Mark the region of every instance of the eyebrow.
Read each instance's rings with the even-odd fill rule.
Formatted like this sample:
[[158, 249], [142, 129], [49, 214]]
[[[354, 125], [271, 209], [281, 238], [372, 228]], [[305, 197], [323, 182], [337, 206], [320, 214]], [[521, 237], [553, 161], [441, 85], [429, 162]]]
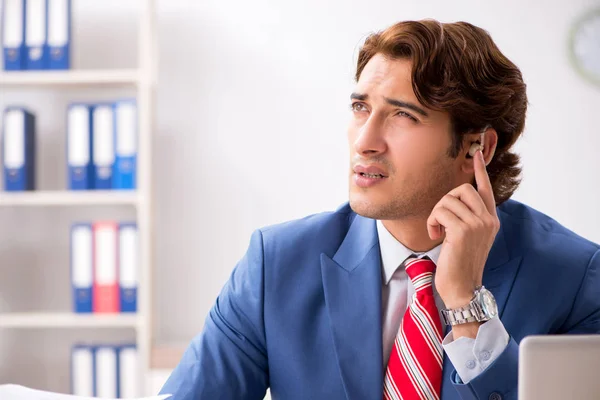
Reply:
[[[386, 102], [391, 105], [412, 110], [426, 117], [429, 116], [427, 112], [418, 106], [412, 103], [397, 100], [388, 98], [385, 98]], [[350, 97], [352, 99], [361, 100], [359, 101], [364, 101], [368, 99], [368, 95], [360, 93], [352, 93]]]

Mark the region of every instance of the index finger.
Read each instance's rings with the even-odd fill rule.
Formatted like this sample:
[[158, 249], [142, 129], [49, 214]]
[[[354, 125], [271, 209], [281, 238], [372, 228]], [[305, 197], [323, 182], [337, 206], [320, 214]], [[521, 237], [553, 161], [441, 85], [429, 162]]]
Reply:
[[488, 210], [492, 215], [496, 215], [496, 205], [492, 186], [487, 172], [485, 163], [482, 152], [481, 150], [478, 150], [475, 157], [474, 167], [475, 173], [475, 178], [477, 186], [477, 190], [481, 197]]

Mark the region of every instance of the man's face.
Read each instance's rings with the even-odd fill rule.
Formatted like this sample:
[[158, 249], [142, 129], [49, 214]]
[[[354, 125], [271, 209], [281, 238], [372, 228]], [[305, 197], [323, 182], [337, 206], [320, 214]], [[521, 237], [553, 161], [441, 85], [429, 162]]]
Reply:
[[[414, 217], [427, 218], [434, 206], [444, 195], [457, 186], [456, 178], [460, 172], [460, 158], [452, 159], [447, 154], [451, 144], [450, 118], [447, 113], [427, 109], [418, 102], [411, 85], [411, 60], [390, 60], [379, 54], [371, 59], [365, 67], [352, 95], [352, 114], [348, 130], [348, 137], [350, 149], [350, 205], [355, 212], [369, 218], [385, 220], [396, 220]], [[374, 174], [370, 176], [364, 172]]]

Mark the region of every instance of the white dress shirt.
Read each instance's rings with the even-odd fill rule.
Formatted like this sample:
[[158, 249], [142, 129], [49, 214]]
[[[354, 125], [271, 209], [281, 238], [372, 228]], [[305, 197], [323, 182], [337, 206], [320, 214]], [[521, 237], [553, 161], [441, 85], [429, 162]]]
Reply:
[[[437, 264], [441, 249], [441, 244], [427, 252], [420, 253], [412, 251], [396, 240], [384, 226], [381, 221], [377, 221], [377, 228], [379, 240], [382, 264], [382, 293], [383, 353], [384, 371], [386, 370], [389, 356], [403, 316], [415, 291], [414, 287], [406, 273], [404, 265], [405, 260], [413, 254], [421, 258], [426, 256]], [[467, 383], [488, 367], [502, 352], [506, 347], [509, 341], [509, 336], [500, 319], [496, 317], [480, 326], [476, 339], [464, 337], [454, 340], [451, 329], [442, 342], [443, 348], [456, 370], [463, 383]], [[433, 284], [435, 302], [438, 310], [445, 308], [444, 304]], [[442, 320], [442, 328], [446, 328]]]

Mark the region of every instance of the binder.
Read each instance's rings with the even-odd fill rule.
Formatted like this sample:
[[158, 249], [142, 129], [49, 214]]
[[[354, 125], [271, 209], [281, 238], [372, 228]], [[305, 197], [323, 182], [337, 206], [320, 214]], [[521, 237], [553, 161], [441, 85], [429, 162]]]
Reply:
[[48, 54], [47, 39], [47, 0], [26, 0], [26, 20], [25, 41], [27, 54], [26, 61], [26, 69], [31, 70], [38, 70], [47, 69]]
[[53, 70], [64, 70], [70, 68], [70, 53], [71, 31], [71, 0], [48, 0], [48, 69]]
[[140, 381], [138, 373], [138, 353], [135, 345], [131, 344], [132, 345], [124, 345], [119, 347], [118, 356], [119, 361], [118, 366], [119, 375], [118, 380], [119, 386], [118, 397], [123, 399], [132, 398], [136, 398], [140, 396]]
[[35, 116], [24, 108], [14, 107], [9, 107], [4, 111], [3, 126], [3, 155], [4, 183], [6, 191], [15, 191], [34, 190], [35, 184]]
[[95, 396], [99, 398], [108, 398], [115, 399], [119, 397], [118, 392], [118, 368], [117, 347], [115, 346], [102, 345], [95, 348], [95, 390]]
[[116, 102], [114, 106], [115, 110], [115, 168], [113, 178], [113, 189], [136, 189], [137, 161], [137, 108], [135, 99], [132, 100], [123, 100]]
[[138, 260], [138, 236], [137, 225], [134, 223], [121, 223], [119, 226], [119, 275], [120, 297], [120, 308], [121, 312], [137, 312], [137, 290], [139, 277]]
[[94, 261], [93, 305], [93, 312], [98, 313], [114, 313], [119, 312], [120, 304], [118, 282], [117, 259], [117, 224], [113, 222], [97, 222], [93, 224], [94, 249], [93, 247]]
[[95, 189], [111, 189], [112, 185], [113, 171], [115, 158], [114, 137], [114, 112], [112, 104], [98, 104], [93, 106], [92, 117], [93, 133], [92, 131], [93, 142], [92, 146], [94, 167], [94, 185]]
[[74, 103], [69, 106], [67, 113], [67, 159], [69, 188], [72, 190], [84, 190], [93, 189], [94, 185], [94, 176], [92, 150], [92, 115], [90, 107], [85, 104], [80, 104]]
[[3, 15], [2, 24], [3, 30], [2, 34], [3, 40], [3, 48], [4, 70], [20, 70], [25, 69], [25, 62], [27, 55], [25, 43], [25, 0], [3, 0]]
[[95, 395], [95, 360], [93, 347], [85, 345], [76, 345], [72, 347], [71, 356], [71, 393], [78, 396], [91, 397]]
[[71, 277], [73, 292], [73, 304], [74, 312], [79, 313], [92, 313], [93, 273], [93, 244], [92, 225], [88, 223], [78, 223], [72, 225], [71, 232]]

